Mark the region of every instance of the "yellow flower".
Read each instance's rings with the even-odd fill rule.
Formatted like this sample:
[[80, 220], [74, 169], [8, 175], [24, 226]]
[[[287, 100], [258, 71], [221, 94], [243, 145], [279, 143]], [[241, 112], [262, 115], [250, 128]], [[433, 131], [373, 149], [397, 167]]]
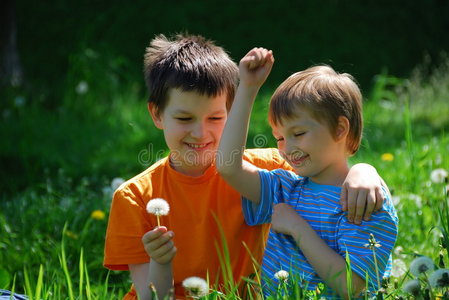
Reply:
[[78, 238], [78, 234], [75, 233], [71, 231], [67, 230], [66, 229], [65, 234], [66, 236], [72, 239], [77, 240]]
[[91, 218], [98, 220], [103, 220], [105, 217], [105, 213], [101, 210], [94, 210], [91, 214]]
[[389, 153], [385, 153], [381, 155], [381, 160], [386, 161], [393, 161], [394, 159], [394, 158], [393, 154]]

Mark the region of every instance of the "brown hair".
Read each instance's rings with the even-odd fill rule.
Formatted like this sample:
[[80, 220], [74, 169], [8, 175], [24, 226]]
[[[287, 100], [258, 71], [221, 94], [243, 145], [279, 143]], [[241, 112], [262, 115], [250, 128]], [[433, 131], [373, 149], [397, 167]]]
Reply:
[[154, 103], [159, 113], [165, 108], [167, 100], [167, 94], [170, 88], [177, 88], [183, 91], [195, 91], [202, 95], [206, 95], [209, 97], [214, 97], [225, 92], [227, 96], [227, 108], [229, 109], [232, 104], [238, 80], [238, 68], [235, 62], [229, 56], [222, 47], [215, 45], [213, 41], [205, 39], [204, 37], [195, 35], [178, 34], [171, 40], [161, 34], [156, 36], [150, 43], [145, 52], [144, 59], [144, 72], [145, 80], [149, 93], [148, 102]]
[[357, 84], [352, 76], [346, 73], [339, 74], [328, 66], [315, 66], [294, 74], [288, 78], [277, 88], [270, 101], [269, 114], [269, 122], [274, 125], [282, 124], [282, 119], [294, 117], [296, 109], [306, 109], [319, 121], [324, 121], [334, 136], [339, 117], [343, 116], [348, 119], [350, 125], [347, 146], [348, 150], [351, 154], [355, 154], [359, 148], [362, 136], [363, 125], [362, 112], [362, 96]]

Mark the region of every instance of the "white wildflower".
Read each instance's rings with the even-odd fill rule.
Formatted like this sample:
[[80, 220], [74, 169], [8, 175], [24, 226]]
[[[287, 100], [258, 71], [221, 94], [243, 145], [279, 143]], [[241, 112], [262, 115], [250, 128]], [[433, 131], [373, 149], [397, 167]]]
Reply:
[[405, 274], [407, 270], [407, 266], [406, 265], [402, 259], [394, 259], [391, 273], [392, 275], [393, 276], [397, 278], [401, 277]]
[[420, 284], [419, 280], [415, 279], [407, 282], [403, 285], [402, 289], [406, 292], [416, 296], [417, 295], [419, 294], [420, 290]]
[[156, 215], [157, 219], [157, 223], [159, 227], [160, 225], [160, 218], [158, 217], [168, 215], [170, 209], [169, 205], [167, 201], [161, 198], [156, 198], [149, 201], [146, 207], [147, 212], [151, 214]]
[[422, 197], [418, 195], [414, 194], [409, 194], [408, 196], [409, 200], [411, 200], [415, 203], [418, 208], [422, 208]]
[[400, 196], [394, 195], [396, 196], [392, 196], [392, 199], [391, 197], [394, 206], [398, 206], [400, 202], [401, 199]]
[[289, 273], [288, 272], [284, 270], [281, 270], [277, 272], [274, 275], [274, 277], [280, 281], [286, 281], [288, 279], [289, 275]]
[[111, 181], [111, 187], [113, 191], [117, 190], [120, 186], [120, 185], [124, 183], [126, 181], [122, 178], [117, 177], [115, 178]]
[[193, 276], [193, 277], [186, 278], [182, 283], [182, 285], [188, 292], [190, 296], [197, 298], [204, 296], [208, 294], [209, 290], [207, 282], [203, 279], [202, 278]]
[[437, 183], [443, 183], [448, 176], [448, 172], [445, 169], [439, 168], [432, 171], [430, 177], [432, 182]]
[[429, 282], [432, 287], [448, 287], [449, 285], [449, 270], [447, 269], [438, 269], [429, 276]]
[[155, 214], [153, 215], [159, 216], [168, 215], [170, 207], [167, 201], [161, 198], [156, 198], [149, 201], [146, 207], [148, 213]]
[[418, 277], [421, 273], [424, 273], [428, 271], [433, 271], [434, 269], [434, 265], [433, 261], [429, 257], [423, 256], [421, 256], [412, 261], [410, 265], [410, 272], [414, 275]]
[[89, 87], [86, 81], [80, 81], [76, 87], [75, 89], [77, 94], [82, 95], [86, 93], [87, 93], [87, 92], [89, 88]]

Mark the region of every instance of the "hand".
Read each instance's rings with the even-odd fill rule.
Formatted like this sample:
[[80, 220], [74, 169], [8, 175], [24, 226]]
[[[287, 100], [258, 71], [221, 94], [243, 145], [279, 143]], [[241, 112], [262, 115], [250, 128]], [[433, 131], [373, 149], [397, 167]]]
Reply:
[[175, 234], [171, 231], [167, 231], [167, 229], [164, 225], [159, 227], [156, 227], [152, 230], [144, 234], [142, 238], [142, 242], [147, 253], [151, 259], [160, 264], [166, 264], [170, 263], [173, 259], [175, 255], [177, 250], [174, 244], [172, 239]]
[[274, 63], [274, 59], [272, 51], [264, 48], [254, 48], [246, 54], [241, 60], [239, 64], [240, 79], [240, 83], [249, 86], [260, 88], [265, 81], [269, 74], [271, 70]]
[[280, 203], [274, 206], [274, 211], [272, 217], [272, 223], [271, 228], [276, 232], [290, 235], [294, 237], [296, 230], [295, 229], [301, 226], [301, 222], [302, 218], [291, 206], [285, 203]]
[[357, 224], [361, 224], [362, 216], [365, 221], [370, 220], [372, 213], [382, 207], [384, 199], [382, 188], [381, 180], [375, 168], [367, 164], [357, 164], [351, 168], [342, 186], [340, 201], [343, 211], [348, 211], [348, 221]]

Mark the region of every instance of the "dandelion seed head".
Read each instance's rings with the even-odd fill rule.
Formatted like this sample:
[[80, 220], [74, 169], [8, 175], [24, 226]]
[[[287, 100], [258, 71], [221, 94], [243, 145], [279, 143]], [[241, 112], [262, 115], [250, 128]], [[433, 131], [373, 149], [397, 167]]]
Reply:
[[448, 172], [445, 169], [439, 168], [432, 171], [430, 177], [432, 182], [437, 183], [443, 183], [448, 176]]
[[413, 295], [418, 295], [420, 291], [420, 284], [419, 280], [415, 279], [407, 282], [402, 286], [403, 291], [404, 291]]
[[161, 216], [168, 215], [170, 207], [167, 201], [161, 198], [156, 198], [149, 201], [146, 207], [148, 213], [158, 216]]
[[202, 278], [193, 276], [194, 277], [189, 277], [185, 279], [182, 283], [182, 285], [188, 292], [190, 296], [197, 297], [201, 297], [207, 295], [209, 290], [207, 282]]
[[418, 208], [422, 208], [422, 197], [418, 195], [414, 194], [409, 194], [408, 197], [408, 199], [414, 202], [415, 202], [415, 203]]
[[115, 178], [113, 178], [111, 182], [111, 187], [113, 191], [117, 190], [125, 181], [123, 178], [117, 177]]
[[400, 202], [401, 198], [400, 196], [394, 195], [396, 196], [392, 196], [391, 198], [394, 206], [398, 206]]
[[448, 287], [449, 285], [449, 270], [447, 269], [438, 269], [429, 276], [429, 282], [432, 287]]
[[410, 272], [414, 275], [418, 277], [421, 273], [423, 273], [434, 270], [434, 265], [433, 261], [429, 257], [423, 256], [422, 256], [413, 260], [411, 264], [410, 265]]
[[284, 281], [288, 279], [289, 275], [289, 273], [288, 272], [284, 270], [279, 270], [281, 271], [276, 272], [274, 275], [275, 278], [281, 281]]
[[75, 89], [77, 94], [82, 95], [87, 93], [89, 89], [88, 83], [85, 81], [80, 81], [76, 87]]
[[394, 259], [393, 262], [392, 270], [391, 272], [392, 276], [397, 278], [401, 277], [406, 273], [407, 269], [407, 267], [405, 263], [402, 259]]

